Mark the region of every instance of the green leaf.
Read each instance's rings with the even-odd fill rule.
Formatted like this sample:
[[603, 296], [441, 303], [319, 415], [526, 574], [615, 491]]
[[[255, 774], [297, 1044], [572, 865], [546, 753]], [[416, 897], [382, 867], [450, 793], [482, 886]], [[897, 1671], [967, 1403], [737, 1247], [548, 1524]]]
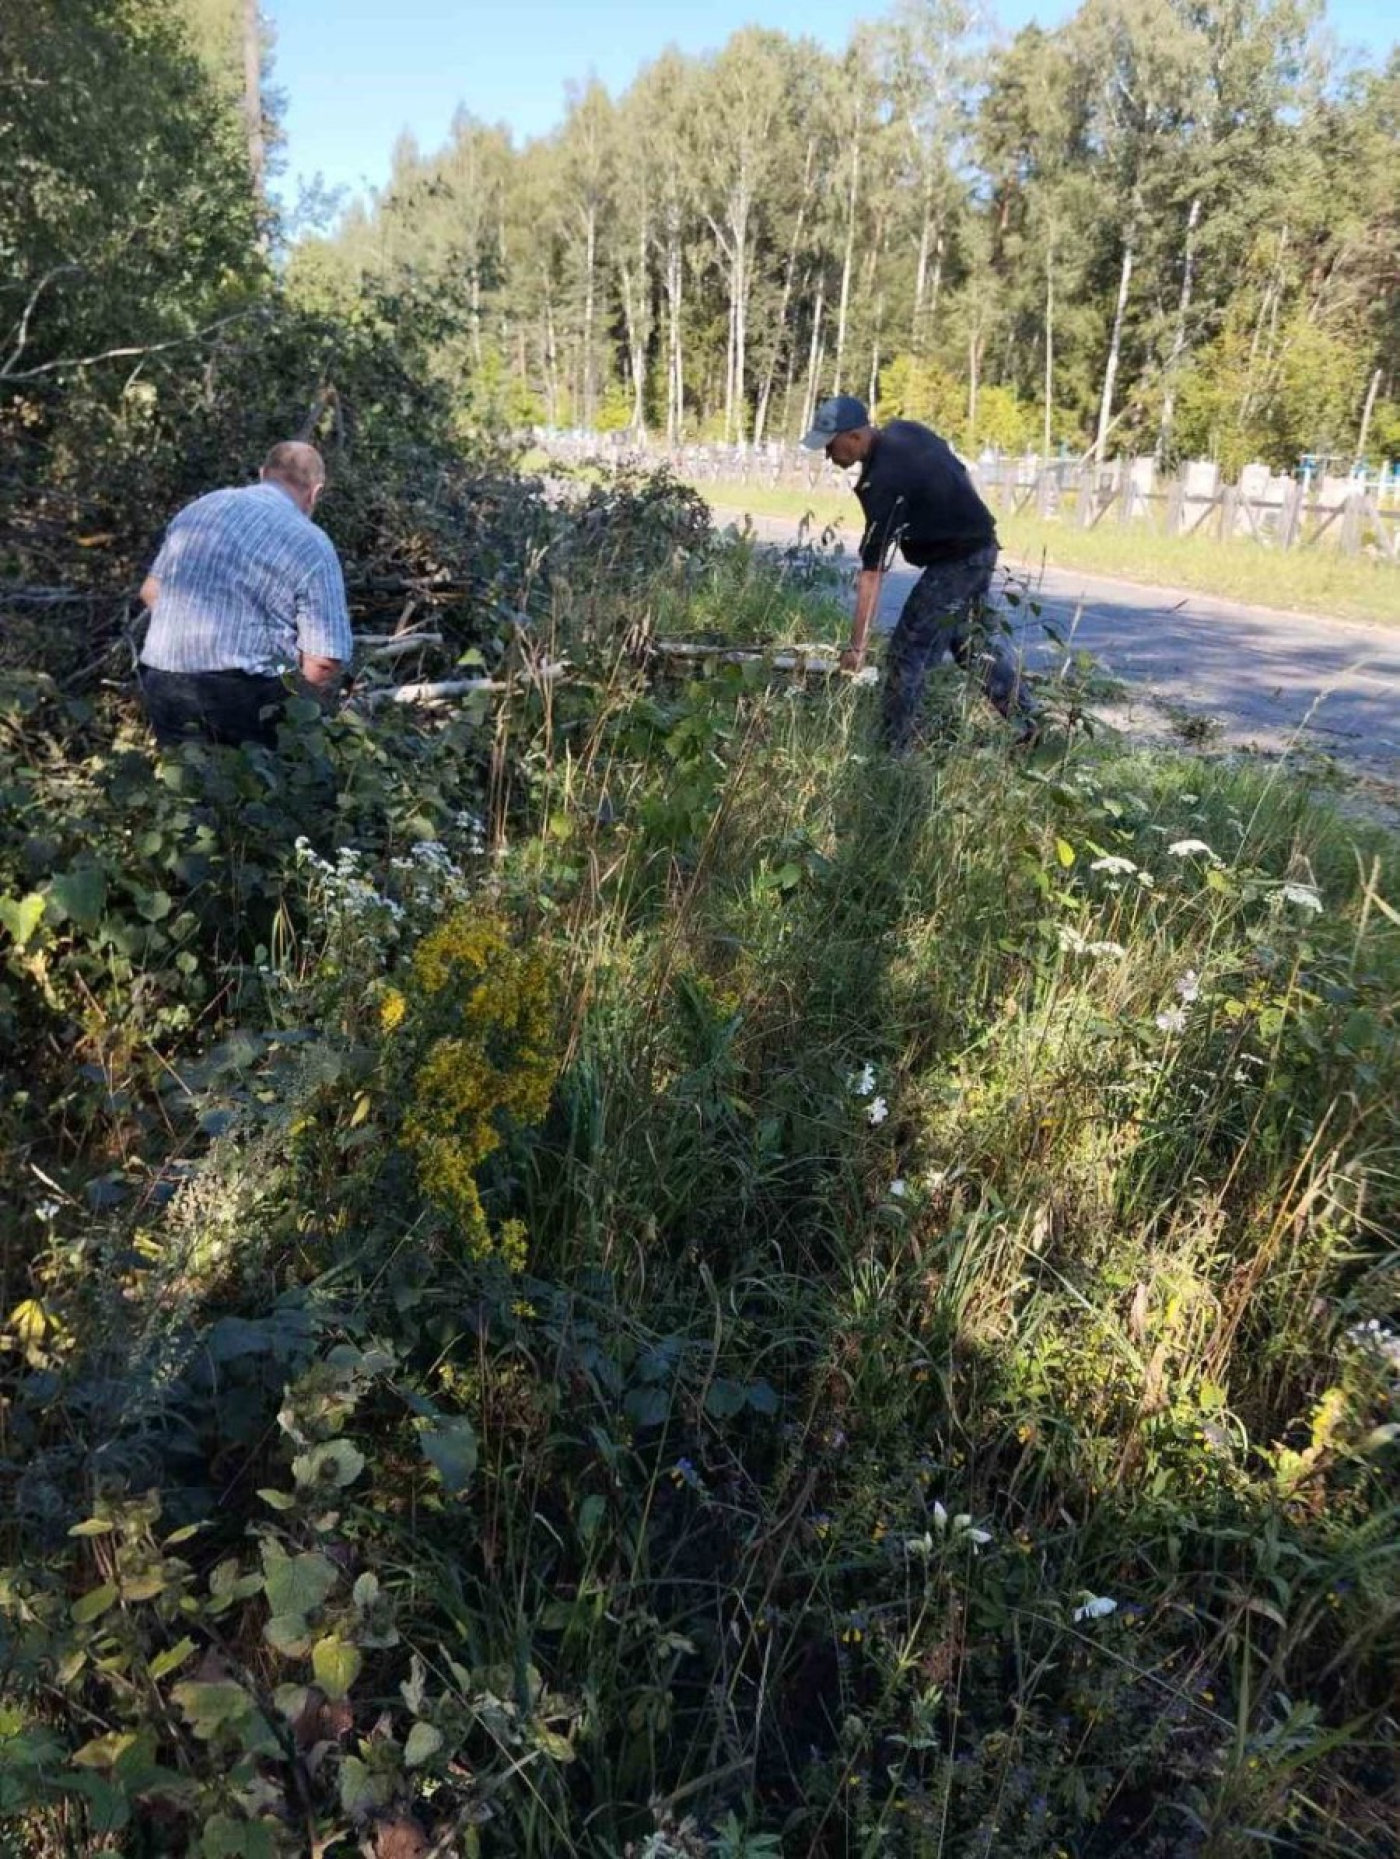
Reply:
[[118, 1600], [118, 1588], [112, 1584], [104, 1584], [85, 1594], [72, 1604], [70, 1615], [74, 1624], [83, 1625], [91, 1623], [102, 1616]]
[[272, 1488], [259, 1488], [256, 1495], [271, 1508], [280, 1512], [290, 1511], [295, 1508], [296, 1500], [294, 1495]]
[[355, 1605], [362, 1610], [367, 1610], [375, 1606], [379, 1598], [380, 1588], [377, 1576], [371, 1572], [365, 1572], [357, 1578], [352, 1589], [352, 1599]]
[[779, 1397], [768, 1381], [761, 1379], [747, 1387], [747, 1404], [756, 1412], [766, 1415], [776, 1414], [779, 1407]]
[[442, 1732], [432, 1725], [421, 1721], [414, 1724], [405, 1742], [403, 1754], [405, 1766], [410, 1769], [419, 1766], [430, 1759], [442, 1746], [444, 1739]]
[[277, 1849], [272, 1828], [265, 1822], [243, 1821], [224, 1814], [215, 1814], [206, 1822], [201, 1837], [199, 1852], [203, 1859], [275, 1859]]
[[105, 873], [97, 866], [88, 865], [75, 867], [54, 877], [49, 885], [48, 900], [58, 913], [83, 931], [93, 932], [100, 923], [107, 899], [107, 882]]
[[68, 1532], [69, 1537], [80, 1538], [97, 1537], [114, 1531], [115, 1525], [110, 1519], [97, 1518], [90, 1518], [72, 1527]]
[[1055, 846], [1057, 858], [1061, 866], [1067, 869], [1074, 865], [1076, 857], [1075, 850], [1071, 844], [1062, 838], [1056, 837]]
[[70, 1760], [76, 1767], [103, 1769], [114, 1767], [122, 1755], [135, 1746], [139, 1740], [136, 1732], [112, 1732], [93, 1739], [73, 1752]]
[[704, 1402], [706, 1412], [715, 1418], [722, 1419], [731, 1417], [741, 1411], [748, 1399], [748, 1390], [741, 1384], [725, 1378], [717, 1378], [709, 1385]]
[[591, 1542], [606, 1515], [606, 1500], [601, 1494], [592, 1494], [584, 1499], [578, 1510], [577, 1525], [580, 1537], [585, 1544]]
[[311, 1629], [305, 1616], [300, 1614], [271, 1615], [264, 1626], [263, 1633], [264, 1641], [275, 1649], [293, 1657], [303, 1656], [309, 1651], [311, 1642]]
[[457, 1497], [465, 1488], [477, 1468], [478, 1452], [476, 1435], [469, 1421], [459, 1418], [430, 1425], [420, 1433], [420, 1443], [427, 1458], [438, 1471], [449, 1494]]
[[362, 1669], [363, 1659], [359, 1649], [331, 1635], [317, 1642], [312, 1653], [313, 1671], [317, 1682], [333, 1702], [344, 1699]]
[[544, 1753], [560, 1763], [572, 1762], [575, 1758], [574, 1748], [567, 1738], [543, 1725], [537, 1723], [534, 1732], [538, 1745]]
[[41, 893], [29, 893], [20, 900], [8, 895], [0, 899], [0, 922], [11, 936], [17, 948], [22, 950], [30, 941], [42, 918], [46, 905], [46, 898]]
[[322, 1554], [310, 1552], [290, 1557], [276, 1544], [270, 1542], [263, 1545], [264, 1583], [272, 1615], [306, 1615], [321, 1605], [340, 1579], [338, 1569]]
[[347, 1756], [341, 1761], [340, 1776], [340, 1798], [342, 1810], [354, 1818], [363, 1817], [388, 1799], [392, 1786], [391, 1777], [375, 1775], [359, 1757]]
[[670, 1393], [665, 1387], [652, 1385], [632, 1388], [628, 1393], [623, 1404], [624, 1412], [636, 1427], [646, 1427], [658, 1425], [665, 1421], [670, 1409]]
[[173, 1687], [172, 1698], [189, 1722], [194, 1734], [202, 1740], [209, 1741], [226, 1726], [239, 1723], [252, 1711], [252, 1700], [239, 1684], [231, 1680], [216, 1681], [188, 1681]]
[[348, 1440], [336, 1439], [311, 1448], [309, 1452], [297, 1455], [293, 1460], [292, 1469], [298, 1485], [324, 1491], [340, 1489], [352, 1483], [363, 1471], [366, 1461], [364, 1455]]
[[177, 1669], [195, 1650], [195, 1643], [190, 1637], [184, 1637], [178, 1643], [156, 1657], [151, 1662], [149, 1670], [152, 1680], [158, 1681]]

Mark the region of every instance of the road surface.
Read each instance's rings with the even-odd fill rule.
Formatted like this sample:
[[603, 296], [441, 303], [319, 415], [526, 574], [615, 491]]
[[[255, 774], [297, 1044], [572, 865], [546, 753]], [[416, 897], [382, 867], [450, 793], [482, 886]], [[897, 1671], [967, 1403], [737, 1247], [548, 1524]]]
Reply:
[[[1214, 745], [1319, 752], [1385, 788], [1400, 780], [1400, 628], [1312, 618], [1189, 592], [1123, 582], [1076, 571], [1019, 563], [1010, 551], [1003, 556], [997, 587], [1013, 586], [1040, 605], [1042, 617], [1126, 686], [1126, 698], [1093, 706], [1111, 723], [1137, 736], [1168, 736], [1179, 717], [1199, 719]], [[1010, 613], [1029, 663], [1042, 670], [1064, 660], [1025, 604]], [[899, 566], [887, 576], [877, 625], [891, 629], [917, 572]], [[760, 524], [760, 534], [791, 541], [793, 527], [776, 522]]]

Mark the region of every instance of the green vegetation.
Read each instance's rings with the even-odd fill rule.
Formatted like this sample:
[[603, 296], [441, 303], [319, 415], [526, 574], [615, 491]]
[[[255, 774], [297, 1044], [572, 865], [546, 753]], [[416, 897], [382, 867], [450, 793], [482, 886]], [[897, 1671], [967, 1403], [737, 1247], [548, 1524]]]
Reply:
[[[555, 619], [576, 680], [512, 700], [498, 721], [299, 724], [281, 755], [193, 751], [152, 762], [123, 701], [93, 710], [38, 678], [12, 678], [3, 738], [4, 1034], [18, 1061], [4, 1107], [6, 1234], [5, 1804], [23, 1851], [279, 1853], [452, 1833], [469, 1849], [533, 1853], [817, 1851], [1247, 1851], [1256, 1828], [1301, 1853], [1376, 1851], [1395, 1653], [1396, 1379], [1386, 1238], [1395, 1218], [1394, 862], [1259, 772], [1071, 747], [1019, 766], [955, 678], [936, 690], [929, 748], [906, 767], [870, 754], [864, 693], [785, 686], [739, 669], [671, 687], [636, 674], [561, 601]], [[777, 635], [802, 626], [806, 601], [723, 548], [670, 570], [614, 558], [614, 640], [688, 584], [709, 626], [745, 585]]]
[[[1103, 523], [1087, 532], [1071, 522], [1044, 520], [1031, 513], [997, 515], [998, 529], [1008, 562], [1033, 571], [1040, 563], [1214, 595], [1328, 618], [1400, 624], [1400, 571], [1386, 562], [1346, 556], [1328, 547], [1275, 554], [1250, 541], [1220, 542], [1202, 538], [1162, 536], [1143, 524]], [[815, 536], [827, 529], [849, 550], [859, 539], [859, 510], [850, 494], [740, 483], [708, 482], [695, 484], [723, 522], [741, 515], [790, 519], [795, 527], [806, 517]]]
[[[0, 26], [3, 87], [23, 98], [0, 200], [0, 289], [24, 340], [0, 385], [5, 578], [0, 617], [0, 1852], [8, 1859], [478, 1855], [996, 1855], [1234, 1859], [1259, 1850], [1367, 1859], [1388, 1841], [1398, 1627], [1397, 919], [1394, 845], [1314, 804], [1279, 771], [1119, 753], [1086, 733], [1081, 689], [1051, 688], [1052, 741], [1020, 756], [962, 678], [935, 679], [920, 752], [893, 766], [873, 748], [869, 690], [744, 664], [677, 679], [652, 649], [657, 632], [788, 641], [841, 630], [823, 561], [715, 537], [702, 500], [666, 478], [592, 475], [554, 495], [465, 432], [443, 353], [473, 354], [475, 319], [406, 274], [318, 304], [285, 292], [259, 253], [252, 163], [228, 101], [159, 0], [67, 1]], [[294, 699], [279, 750], [152, 752], [129, 679], [129, 587], [175, 500], [240, 476], [297, 423], [329, 452], [326, 510], [365, 630], [431, 620], [425, 670], [489, 667], [505, 690], [434, 710], [372, 703], [393, 669], [363, 657], [356, 703], [332, 720]], [[166, 175], [172, 204], [158, 239], [110, 176]]]
[[1400, 63], [1356, 64], [1331, 41], [1319, 9], [1291, 0], [1193, 6], [1184, 0], [1084, 0], [1054, 31], [1032, 24], [997, 42], [990, 16], [960, 0], [869, 6], [840, 53], [752, 25], [705, 58], [664, 52], [615, 99], [597, 80], [580, 84], [556, 133], [517, 145], [506, 127], [459, 114], [442, 148], [400, 142], [387, 187], [326, 237], [303, 241], [291, 258], [294, 288], [322, 307], [351, 302], [366, 278], [392, 290], [410, 278], [463, 305], [468, 329], [437, 346], [436, 364], [477, 419], [492, 425], [660, 430], [668, 440], [792, 437], [832, 384], [877, 395], [882, 409], [931, 421], [966, 452], [1057, 448], [1219, 459], [1231, 477], [1253, 457], [1290, 470], [1304, 452], [1387, 459], [1400, 450], [1393, 152], [1400, 119]]

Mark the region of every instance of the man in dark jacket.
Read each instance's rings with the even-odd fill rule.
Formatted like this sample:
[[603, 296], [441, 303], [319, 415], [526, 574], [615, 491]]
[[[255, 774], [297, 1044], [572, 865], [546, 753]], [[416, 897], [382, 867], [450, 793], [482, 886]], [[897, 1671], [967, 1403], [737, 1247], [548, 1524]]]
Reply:
[[949, 650], [965, 669], [978, 659], [988, 697], [1004, 716], [1031, 714], [1017, 667], [996, 641], [972, 636], [989, 593], [999, 547], [993, 517], [977, 493], [966, 470], [943, 439], [918, 422], [899, 420], [875, 428], [864, 404], [853, 396], [839, 395], [821, 404], [803, 446], [824, 452], [838, 467], [863, 466], [855, 488], [865, 519], [853, 630], [841, 664], [852, 671], [861, 668], [872, 622], [878, 610], [883, 577], [896, 546], [911, 565], [923, 570], [900, 613], [886, 657], [881, 723], [887, 744], [898, 753], [909, 747], [929, 669]]

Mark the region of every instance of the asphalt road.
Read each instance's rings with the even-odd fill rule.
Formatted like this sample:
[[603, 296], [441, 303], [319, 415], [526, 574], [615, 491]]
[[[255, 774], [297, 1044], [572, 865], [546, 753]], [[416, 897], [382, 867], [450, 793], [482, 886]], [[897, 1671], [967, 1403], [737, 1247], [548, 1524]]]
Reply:
[[[1216, 746], [1252, 747], [1266, 751], [1312, 750], [1387, 786], [1400, 780], [1400, 623], [1394, 628], [1302, 616], [1185, 591], [1135, 584], [1057, 568], [1024, 568], [1008, 553], [998, 573], [998, 588], [1011, 585], [1028, 597], [1021, 607], [1008, 610], [1030, 665], [1042, 670], [1064, 660], [1028, 607], [1033, 600], [1065, 639], [1086, 650], [1127, 689], [1125, 700], [1094, 706], [1107, 720], [1137, 736], [1166, 736], [1180, 717], [1198, 718]], [[886, 577], [878, 625], [891, 629], [916, 573], [900, 566]], [[790, 540], [791, 527], [774, 523], [770, 533]]]

